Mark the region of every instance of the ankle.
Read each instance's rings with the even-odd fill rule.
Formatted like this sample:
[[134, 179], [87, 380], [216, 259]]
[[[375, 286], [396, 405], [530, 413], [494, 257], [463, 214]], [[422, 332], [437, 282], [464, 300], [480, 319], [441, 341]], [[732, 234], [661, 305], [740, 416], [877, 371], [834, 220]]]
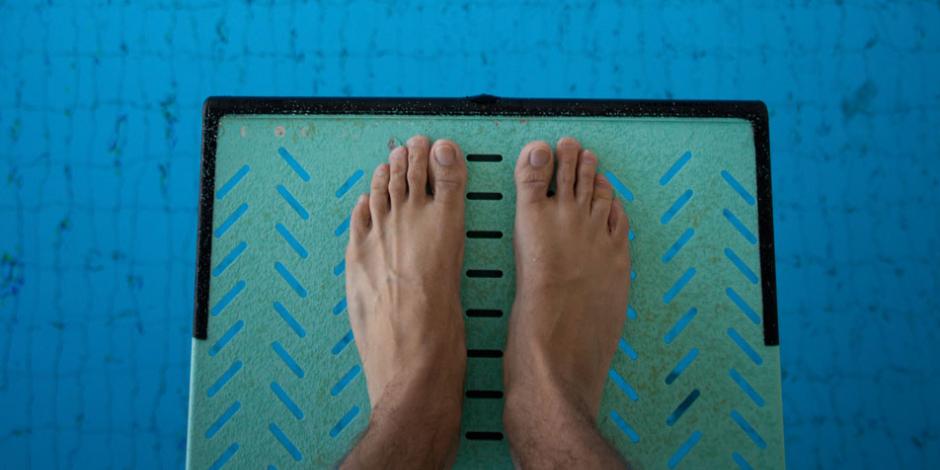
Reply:
[[407, 423], [438, 432], [442, 435], [452, 434], [456, 436], [459, 431], [462, 401], [462, 383], [452, 383], [452, 380], [429, 374], [411, 372], [403, 375], [397, 380], [393, 380], [385, 389], [373, 409], [371, 422], [382, 422]]
[[463, 379], [465, 363], [442, 360], [442, 356], [449, 355], [449, 351], [440, 353], [435, 361], [416, 360], [407, 370], [402, 370], [386, 386], [376, 404], [376, 408], [403, 408], [416, 409], [439, 415], [451, 413], [459, 417], [462, 403]]
[[340, 468], [447, 468], [453, 464], [459, 443], [459, 435], [461, 411], [461, 394], [446, 393], [439, 395], [427, 388], [435, 384], [427, 382], [427, 378], [392, 380], [372, 410], [368, 428], [358, 444], [341, 464]]
[[520, 387], [508, 392], [504, 411], [504, 426], [514, 459], [522, 468], [627, 468], [619, 453], [605, 441], [598, 430], [595, 415], [585, 403], [564, 392], [564, 387], [543, 386]]
[[511, 438], [514, 430], [529, 434], [542, 434], [547, 436], [556, 433], [575, 422], [593, 426], [596, 420], [590, 406], [581, 400], [571, 384], [562, 383], [546, 374], [537, 378], [532, 376], [507, 384], [504, 414], [504, 423]]

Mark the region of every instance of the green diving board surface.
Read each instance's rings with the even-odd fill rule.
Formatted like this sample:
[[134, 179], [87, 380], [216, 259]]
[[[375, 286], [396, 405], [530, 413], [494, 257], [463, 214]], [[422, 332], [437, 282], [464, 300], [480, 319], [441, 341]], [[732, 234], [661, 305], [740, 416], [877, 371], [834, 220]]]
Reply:
[[602, 173], [612, 182], [632, 222], [633, 284], [625, 328], [611, 367], [598, 421], [602, 433], [639, 468], [784, 468], [784, 447], [774, 262], [767, 111], [760, 102], [716, 102], [504, 99], [482, 96], [464, 99], [318, 99], [210, 98], [205, 105], [196, 292], [192, 354], [187, 464], [190, 469], [331, 467], [349, 450], [368, 423], [370, 409], [363, 373], [345, 309], [344, 262], [350, 212], [359, 194], [367, 191], [372, 168], [387, 159], [389, 145], [417, 134], [456, 140], [468, 157], [468, 193], [499, 193], [500, 197], [467, 197], [465, 269], [499, 270], [502, 277], [463, 277], [461, 294], [468, 344], [467, 392], [464, 404], [457, 468], [512, 468], [502, 424], [502, 354], [515, 286], [512, 245], [515, 198], [512, 169], [520, 149], [531, 140], [574, 136], [600, 156]]

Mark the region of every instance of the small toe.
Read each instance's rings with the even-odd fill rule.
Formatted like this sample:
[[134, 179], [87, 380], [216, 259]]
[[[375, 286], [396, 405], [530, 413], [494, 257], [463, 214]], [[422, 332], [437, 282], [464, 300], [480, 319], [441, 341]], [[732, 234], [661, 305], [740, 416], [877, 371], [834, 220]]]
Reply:
[[431, 149], [431, 157], [428, 164], [430, 186], [434, 200], [440, 203], [450, 204], [463, 202], [467, 179], [467, 168], [463, 154], [459, 146], [451, 140], [442, 139], [435, 141]]
[[388, 186], [388, 191], [392, 209], [400, 205], [405, 201], [408, 191], [406, 177], [408, 164], [407, 159], [408, 151], [406, 147], [400, 146], [391, 151], [389, 158], [389, 164], [390, 174]]
[[370, 195], [369, 199], [370, 211], [373, 217], [381, 217], [388, 213], [390, 207], [389, 194], [389, 189], [390, 167], [388, 163], [384, 163], [375, 168], [370, 185]]
[[556, 173], [556, 192], [558, 199], [564, 201], [573, 200], [578, 162], [578, 157], [581, 151], [581, 145], [576, 139], [569, 137], [563, 137], [557, 142], [556, 147], [557, 168]]
[[610, 212], [608, 223], [609, 230], [616, 240], [628, 241], [629, 221], [621, 202], [618, 199], [614, 199]]
[[575, 196], [577, 201], [584, 206], [590, 206], [592, 201], [598, 162], [597, 156], [590, 150], [585, 149], [580, 154], [578, 162], [577, 175], [577, 179], [575, 185]]
[[371, 215], [370, 210], [369, 195], [362, 194], [358, 199], [353, 209], [350, 222], [350, 239], [352, 243], [357, 243], [363, 239], [368, 233], [371, 226]]
[[517, 188], [517, 201], [524, 203], [534, 203], [548, 199], [548, 194], [553, 168], [553, 160], [551, 148], [548, 143], [541, 141], [534, 141], [526, 145], [521, 151], [515, 167], [515, 180]]
[[599, 223], [607, 223], [610, 217], [611, 209], [614, 199], [614, 193], [613, 188], [609, 181], [602, 175], [596, 174], [594, 178], [593, 188], [592, 192], [591, 209], [592, 218]]
[[408, 154], [407, 175], [408, 197], [414, 199], [425, 199], [427, 195], [428, 162], [430, 146], [428, 138], [422, 135], [412, 136], [407, 142]]

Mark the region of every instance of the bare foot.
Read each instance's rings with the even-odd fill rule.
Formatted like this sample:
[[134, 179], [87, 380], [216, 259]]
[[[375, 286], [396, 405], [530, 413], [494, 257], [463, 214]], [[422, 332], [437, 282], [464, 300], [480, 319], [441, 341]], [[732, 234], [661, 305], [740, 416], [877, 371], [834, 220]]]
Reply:
[[[597, 173], [598, 157], [571, 138], [561, 138], [554, 159], [549, 144], [535, 141], [523, 148], [516, 165], [517, 203], [514, 235], [517, 284], [505, 358], [506, 406], [504, 418], [511, 445], [516, 453], [532, 439], [547, 440], [578, 423], [593, 432], [603, 389], [614, 352], [624, 324], [628, 298], [630, 265], [628, 239], [628, 220], [608, 181]], [[555, 196], [547, 196], [553, 170], [557, 166]]]
[[[403, 146], [391, 151], [388, 164], [381, 164], [374, 172], [369, 196], [361, 196], [351, 216], [351, 235], [346, 254], [346, 285], [350, 323], [363, 364], [373, 411], [370, 433], [376, 426], [375, 421], [385, 419], [381, 432], [391, 433], [391, 439], [408, 437], [415, 427], [399, 436], [394, 435], [400, 428], [426, 422], [435, 423], [435, 429], [452, 441], [455, 450], [458, 436], [461, 400], [466, 361], [464, 330], [459, 294], [464, 244], [464, 192], [467, 176], [466, 165], [459, 147], [451, 141], [437, 140], [432, 147], [426, 137], [414, 136]], [[347, 463], [378, 464], [362, 447], [369, 439], [364, 439]], [[421, 434], [430, 434], [423, 427]], [[383, 446], [391, 441], [381, 440]]]

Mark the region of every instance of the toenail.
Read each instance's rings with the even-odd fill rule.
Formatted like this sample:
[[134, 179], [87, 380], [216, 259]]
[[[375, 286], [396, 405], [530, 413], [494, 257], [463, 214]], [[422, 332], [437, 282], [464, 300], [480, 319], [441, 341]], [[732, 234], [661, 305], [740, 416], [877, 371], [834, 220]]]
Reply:
[[409, 147], [412, 147], [426, 145], [427, 141], [426, 137], [418, 135], [420, 136], [414, 136], [408, 139], [407, 143]]
[[593, 165], [597, 163], [597, 159], [593, 152], [589, 150], [585, 150], [582, 155], [583, 160], [584, 159], [585, 163]]
[[545, 149], [541, 147], [536, 147], [530, 151], [529, 156], [529, 162], [532, 166], [536, 167], [540, 167], [546, 165], [549, 161], [550, 157], [549, 152]]
[[452, 165], [456, 159], [456, 153], [452, 146], [445, 144], [436, 146], [434, 152], [435, 158], [439, 164], [446, 166]]

